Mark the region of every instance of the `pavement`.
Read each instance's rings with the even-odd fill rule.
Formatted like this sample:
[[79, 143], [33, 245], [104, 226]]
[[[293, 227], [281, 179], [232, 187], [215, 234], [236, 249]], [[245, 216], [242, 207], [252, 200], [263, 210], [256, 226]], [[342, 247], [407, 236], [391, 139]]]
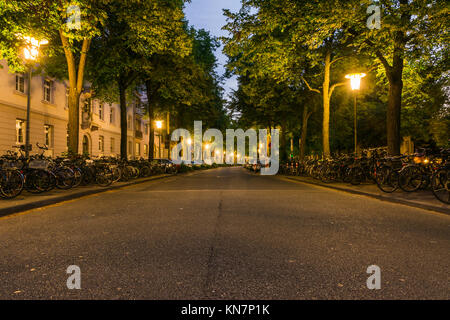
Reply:
[[386, 193], [382, 191], [373, 183], [363, 183], [359, 185], [354, 185], [338, 182], [324, 183], [316, 179], [310, 177], [294, 176], [282, 176], [286, 178], [306, 183], [334, 189], [351, 193], [363, 195], [385, 201], [387, 201], [438, 212], [450, 215], [450, 205], [445, 204], [436, 199], [432, 192], [428, 190], [420, 190], [416, 192], [408, 193], [399, 189], [392, 193]]
[[[2, 258], [0, 262], [0, 299], [309, 299], [450, 299], [450, 293], [450, 217], [443, 214], [275, 176], [254, 175], [239, 167], [203, 171], [156, 180], [95, 194], [0, 218], [0, 239]], [[69, 290], [66, 285], [69, 275], [65, 272], [70, 265], [80, 266], [81, 274], [81, 290]], [[378, 265], [381, 271], [381, 290], [369, 290], [366, 285], [370, 265]]]
[[106, 187], [100, 187], [96, 185], [82, 186], [68, 190], [60, 190], [56, 188], [48, 192], [38, 194], [30, 193], [25, 190], [17, 197], [13, 199], [4, 199], [0, 198], [0, 217], [33, 209], [43, 207], [65, 201], [72, 200], [85, 196], [100, 193], [150, 181], [165, 178], [172, 175], [167, 174], [160, 175], [157, 175], [145, 178], [141, 178], [125, 182], [118, 182]]

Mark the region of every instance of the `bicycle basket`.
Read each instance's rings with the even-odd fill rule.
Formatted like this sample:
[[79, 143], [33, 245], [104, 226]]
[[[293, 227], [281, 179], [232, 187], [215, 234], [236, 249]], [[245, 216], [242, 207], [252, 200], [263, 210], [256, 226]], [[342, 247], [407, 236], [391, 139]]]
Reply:
[[29, 164], [29, 168], [34, 169], [47, 170], [49, 166], [49, 161], [45, 160], [31, 160]]

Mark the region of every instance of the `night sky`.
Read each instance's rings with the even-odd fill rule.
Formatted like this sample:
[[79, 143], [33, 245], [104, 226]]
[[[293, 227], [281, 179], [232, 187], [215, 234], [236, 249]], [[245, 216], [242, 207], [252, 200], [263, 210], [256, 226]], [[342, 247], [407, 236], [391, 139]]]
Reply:
[[[185, 13], [190, 25], [193, 25], [197, 29], [203, 28], [211, 32], [212, 35], [217, 36], [226, 36], [227, 32], [220, 29], [226, 22], [222, 12], [222, 8], [230, 9], [233, 13], [239, 10], [241, 6], [240, 0], [192, 0], [192, 3], [186, 5]], [[217, 50], [217, 55], [219, 66], [218, 71], [221, 76], [224, 72], [224, 65], [226, 62], [226, 58], [222, 53], [222, 47]], [[225, 98], [232, 89], [237, 89], [236, 79], [227, 79], [224, 84], [225, 92]]]

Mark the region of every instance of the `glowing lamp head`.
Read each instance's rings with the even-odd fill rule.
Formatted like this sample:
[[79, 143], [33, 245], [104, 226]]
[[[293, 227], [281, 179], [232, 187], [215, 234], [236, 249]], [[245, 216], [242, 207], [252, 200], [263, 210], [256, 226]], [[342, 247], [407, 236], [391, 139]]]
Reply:
[[192, 144], [192, 139], [190, 138], [187, 139], [187, 144], [190, 145]]
[[17, 36], [25, 41], [26, 45], [24, 49], [24, 55], [25, 59], [31, 61], [35, 61], [38, 59], [40, 46], [49, 44], [48, 40], [38, 40], [30, 36], [23, 36], [19, 34]]
[[156, 122], [156, 127], [159, 129], [163, 128], [162, 127], [162, 121], [156, 121], [155, 124]]
[[24, 48], [24, 56], [26, 60], [35, 61], [37, 60], [38, 56], [38, 49], [34, 48]]
[[210, 148], [210, 144], [206, 144], [205, 147], [208, 151]]
[[364, 73], [352, 73], [354, 74], [349, 74], [345, 76], [346, 79], [350, 79], [351, 86], [352, 90], [359, 90], [360, 88], [361, 79], [365, 77], [367, 75]]

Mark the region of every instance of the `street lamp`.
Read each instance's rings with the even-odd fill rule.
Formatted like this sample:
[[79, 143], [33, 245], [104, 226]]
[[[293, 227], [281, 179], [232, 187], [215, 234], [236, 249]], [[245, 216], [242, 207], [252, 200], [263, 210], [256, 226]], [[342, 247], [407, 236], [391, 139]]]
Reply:
[[25, 46], [23, 52], [27, 67], [28, 80], [27, 97], [27, 106], [26, 125], [25, 148], [25, 155], [27, 159], [29, 157], [30, 147], [30, 124], [31, 102], [31, 92], [32, 70], [33, 65], [38, 59], [40, 46], [48, 44], [48, 40], [38, 40], [30, 36], [23, 36], [18, 33], [17, 37], [25, 41]]
[[345, 76], [346, 79], [350, 79], [351, 88], [354, 93], [354, 138], [355, 150], [355, 154], [357, 154], [357, 105], [356, 98], [357, 100], [356, 91], [361, 89], [360, 88], [361, 79], [365, 77], [367, 75], [364, 73], [353, 73]]
[[159, 120], [155, 121], [155, 123], [158, 130], [159, 128], [159, 147], [158, 145], [159, 153], [159, 159], [161, 159], [162, 158], [161, 153], [161, 134], [162, 136], [161, 130], [163, 125], [163, 121]]

